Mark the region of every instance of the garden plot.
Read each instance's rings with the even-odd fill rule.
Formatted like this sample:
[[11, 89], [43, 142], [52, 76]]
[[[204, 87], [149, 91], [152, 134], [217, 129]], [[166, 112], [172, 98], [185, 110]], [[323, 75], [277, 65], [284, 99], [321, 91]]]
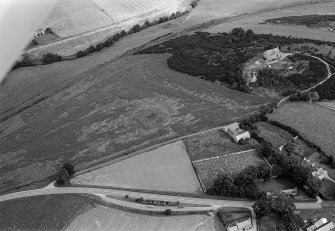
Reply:
[[260, 121], [262, 122], [258, 122], [254, 125], [256, 125], [260, 135], [262, 137], [266, 140], [272, 143], [274, 147], [279, 147], [286, 144], [287, 142], [293, 138], [294, 138], [292, 134], [269, 123]]
[[260, 155], [257, 150], [248, 150], [250, 151], [245, 151], [238, 153], [234, 153], [221, 156], [214, 158], [210, 158], [198, 161], [194, 161], [193, 164], [195, 168], [202, 185], [205, 192], [208, 188], [212, 186], [215, 180], [218, 176], [222, 174], [230, 176], [234, 178], [237, 174], [247, 167], [251, 165], [258, 166], [265, 162]]
[[194, 193], [202, 190], [195, 174], [191, 163], [186, 151], [184, 144], [180, 141], [176, 142], [130, 158], [92, 171], [78, 176], [70, 181], [74, 184], [96, 185], [107, 186], [114, 186], [126, 188], [130, 188], [154, 190], [164, 191], [183, 192]]
[[200, 134], [196, 136], [191, 137], [184, 140], [185, 145], [187, 148], [188, 153], [192, 161], [200, 160], [206, 158], [214, 157], [236, 152], [248, 150], [257, 147], [257, 142], [251, 138], [248, 143], [244, 145], [237, 144], [230, 136], [221, 130], [212, 131]]

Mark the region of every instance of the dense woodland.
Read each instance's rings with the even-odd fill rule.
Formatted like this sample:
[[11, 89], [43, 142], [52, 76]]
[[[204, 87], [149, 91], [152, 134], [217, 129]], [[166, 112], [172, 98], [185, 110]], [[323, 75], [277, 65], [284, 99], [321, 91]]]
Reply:
[[278, 24], [291, 25], [295, 25], [311, 27], [311, 28], [315, 27], [328, 26], [331, 22], [335, 22], [335, 15], [314, 15], [292, 16], [277, 18], [276, 18], [265, 20], [265, 23]]
[[[324, 42], [315, 40], [278, 36], [270, 34], [256, 34], [251, 30], [244, 31], [242, 28], [235, 28], [229, 33], [224, 33], [212, 34], [205, 32], [199, 32], [192, 35], [185, 35], [145, 49], [138, 52], [138, 54], [167, 53], [172, 53], [172, 55], [167, 61], [170, 68], [190, 75], [199, 77], [213, 82], [218, 81], [225, 83], [236, 89], [247, 92], [250, 90], [246, 84], [245, 80], [242, 76], [243, 65], [250, 59], [268, 49], [289, 44], [309, 42], [317, 44], [324, 44]], [[291, 85], [295, 85], [297, 89], [302, 89], [307, 87], [304, 85], [305, 81], [307, 86], [318, 81], [318, 79], [312, 79], [325, 71], [324, 64], [321, 68], [320, 62], [311, 58], [304, 56], [310, 63], [309, 72], [306, 74], [296, 75], [285, 79], [279, 78], [278, 73], [271, 73], [264, 71], [261, 75], [260, 85], [270, 87], [276, 82], [281, 81], [289, 81]], [[296, 57], [293, 59], [298, 59], [302, 57]], [[268, 78], [272, 74], [272, 78]]]

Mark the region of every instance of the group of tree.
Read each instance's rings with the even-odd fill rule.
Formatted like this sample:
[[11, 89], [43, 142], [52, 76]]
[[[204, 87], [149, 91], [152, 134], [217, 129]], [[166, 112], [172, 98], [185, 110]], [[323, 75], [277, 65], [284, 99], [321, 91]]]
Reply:
[[311, 171], [308, 167], [303, 165], [301, 161], [301, 158], [294, 154], [286, 151], [281, 153], [279, 150], [273, 148], [271, 143], [267, 142], [264, 142], [263, 145], [262, 153], [265, 158], [267, 158], [268, 162], [273, 165], [272, 174], [276, 176], [282, 175], [289, 179], [297, 186], [300, 187], [307, 186], [307, 193], [312, 197], [316, 197], [318, 194], [321, 187], [322, 182], [318, 179], [312, 176]]
[[[200, 32], [190, 35], [185, 35], [139, 51], [138, 54], [167, 53], [172, 53], [172, 55], [167, 61], [168, 65], [171, 69], [204, 79], [210, 81], [224, 83], [234, 89], [246, 92], [250, 92], [250, 88], [243, 76], [243, 71], [244, 65], [247, 61], [266, 50], [282, 45], [287, 45], [297, 43], [309, 42], [314, 43], [321, 43], [321, 41], [316, 41], [312, 40], [272, 35], [273, 34], [256, 34], [251, 30], [246, 31], [242, 28], [235, 28], [229, 33], [224, 33], [212, 34], [205, 32]], [[310, 75], [306, 80], [303, 76], [297, 80], [293, 78], [282, 78], [280, 81], [298, 85], [315, 81]], [[274, 75], [274, 78], [269, 78], [268, 75], [273, 73], [264, 73], [264, 83], [267, 87], [275, 83], [271, 82], [277, 80], [278, 74]], [[318, 71], [320, 77], [320, 71], [312, 69], [313, 75]]]
[[73, 176], [75, 172], [74, 167], [73, 165], [67, 163], [63, 165], [57, 175], [55, 185], [58, 186], [65, 186], [70, 184], [70, 180], [71, 176]]
[[121, 32], [117, 33], [103, 42], [99, 43], [98, 44], [94, 46], [92, 45], [88, 48], [86, 50], [82, 50], [77, 52], [76, 55], [77, 58], [83, 57], [95, 52], [102, 50], [103, 48], [112, 46], [115, 42], [129, 34], [131, 34], [139, 32], [147, 28], [164, 22], [178, 18], [182, 16], [188, 12], [189, 11], [182, 12], [178, 11], [175, 13], [173, 13], [169, 16], [163, 16], [161, 17], [157, 20], [151, 22], [149, 21], [145, 21], [143, 25], [136, 24], [131, 28], [127, 31], [123, 30]]
[[255, 179], [262, 179], [267, 182], [271, 177], [272, 171], [271, 173], [271, 169], [268, 165], [264, 164], [257, 167], [255, 166], [249, 166], [240, 172], [234, 180], [230, 177], [226, 175], [219, 175], [214, 182], [213, 186], [208, 189], [207, 192], [210, 195], [220, 195], [232, 197], [244, 197], [254, 199], [258, 198], [260, 192], [258, 188], [255, 183]]
[[48, 64], [56, 62], [58, 62], [62, 61], [63, 58], [60, 55], [52, 53], [46, 53], [48, 54], [44, 54], [42, 57], [42, 63], [44, 64]]
[[319, 95], [316, 91], [312, 90], [310, 91], [301, 93], [299, 92], [290, 96], [288, 100], [293, 102], [296, 101], [306, 101], [313, 102], [321, 100]]
[[298, 231], [305, 226], [302, 218], [298, 215], [293, 212], [296, 208], [292, 199], [292, 198], [288, 197], [281, 193], [272, 193], [271, 195], [267, 195], [263, 192], [262, 194], [253, 206], [254, 211], [258, 219], [260, 219], [265, 216], [268, 216], [273, 213], [279, 216], [287, 231]]
[[316, 87], [316, 89], [315, 89], [319, 95], [321, 100], [335, 100], [335, 76], [333, 75], [332, 77], [327, 80], [322, 84]]

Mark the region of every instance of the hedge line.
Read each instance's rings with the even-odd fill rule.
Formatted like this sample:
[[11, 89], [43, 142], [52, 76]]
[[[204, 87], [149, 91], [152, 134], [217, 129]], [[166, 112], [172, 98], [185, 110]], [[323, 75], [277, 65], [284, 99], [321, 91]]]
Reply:
[[[170, 20], [176, 19], [190, 12], [187, 10], [182, 12], [178, 11], [175, 13], [173, 13], [169, 16], [164, 16], [159, 18], [159, 19], [152, 22], [147, 21], [141, 26], [137, 24], [127, 31], [123, 30], [102, 42], [94, 46], [92, 45], [86, 49], [79, 51], [75, 54], [77, 58], [83, 57], [95, 52], [102, 50], [103, 48], [112, 46], [114, 43], [126, 35], [136, 33], [142, 31], [142, 30], [155, 25], [166, 22]], [[48, 64], [61, 61], [64, 59], [60, 55], [52, 53], [48, 53], [44, 55], [40, 61], [44, 64]], [[21, 67], [33, 66], [36, 65], [28, 56], [24, 55], [22, 60], [17, 62], [13, 65], [12, 70]], [[195, 0], [190, 4], [193, 8], [197, 6], [199, 0]]]

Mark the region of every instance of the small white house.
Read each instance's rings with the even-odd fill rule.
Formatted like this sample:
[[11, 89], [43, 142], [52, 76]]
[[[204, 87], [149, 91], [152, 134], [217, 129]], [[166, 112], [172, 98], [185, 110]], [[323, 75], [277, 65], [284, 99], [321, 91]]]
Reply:
[[316, 230], [320, 227], [327, 223], [328, 222], [326, 218], [322, 218], [317, 221], [311, 226], [306, 229], [308, 231], [312, 231]]
[[231, 226], [227, 228], [227, 231], [243, 231], [250, 230], [252, 228], [252, 224], [250, 218], [246, 219], [248, 220], [244, 220], [240, 222], [236, 222], [234, 226]]
[[225, 132], [233, 138], [235, 142], [239, 142], [239, 140], [244, 139], [249, 139], [250, 137], [250, 133], [247, 131], [240, 129], [240, 128], [237, 122], [230, 124], [224, 127], [223, 126], [223, 131]]
[[331, 222], [329, 222], [326, 224], [322, 226], [315, 230], [318, 231], [333, 231], [335, 228], [335, 227], [334, 223], [330, 221]]
[[263, 55], [267, 62], [268, 61], [273, 61], [280, 58], [281, 54], [279, 49], [278, 47], [273, 49], [267, 50], [263, 53]]

